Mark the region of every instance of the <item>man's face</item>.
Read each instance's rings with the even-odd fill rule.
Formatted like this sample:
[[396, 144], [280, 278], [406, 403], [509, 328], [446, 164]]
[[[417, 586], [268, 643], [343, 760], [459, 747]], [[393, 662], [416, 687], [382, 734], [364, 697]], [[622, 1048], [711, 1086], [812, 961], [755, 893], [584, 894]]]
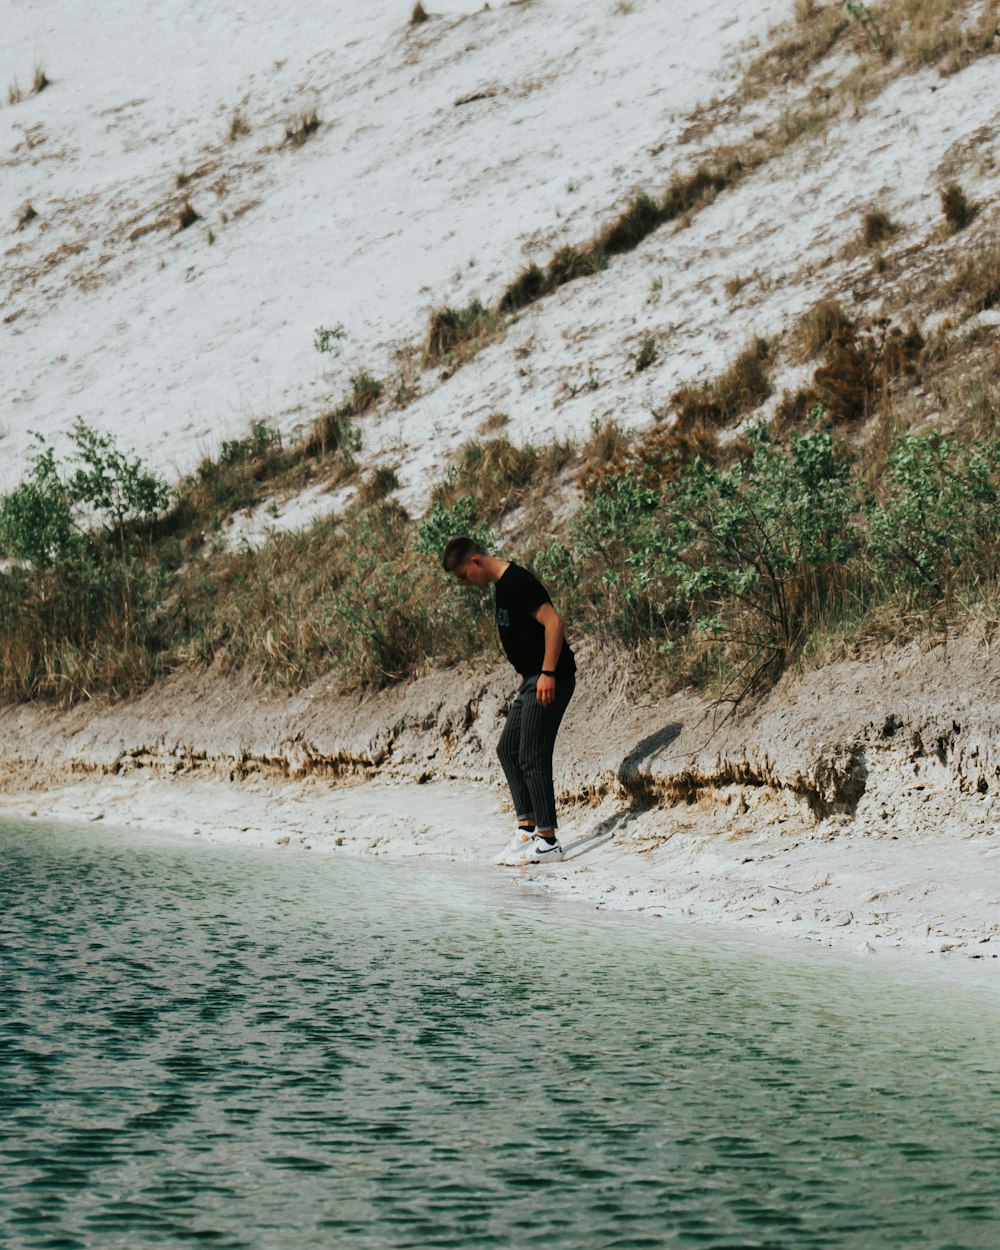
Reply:
[[489, 577], [476, 556], [472, 556], [465, 563], [454, 570], [454, 575], [462, 584], [483, 588], [489, 583]]

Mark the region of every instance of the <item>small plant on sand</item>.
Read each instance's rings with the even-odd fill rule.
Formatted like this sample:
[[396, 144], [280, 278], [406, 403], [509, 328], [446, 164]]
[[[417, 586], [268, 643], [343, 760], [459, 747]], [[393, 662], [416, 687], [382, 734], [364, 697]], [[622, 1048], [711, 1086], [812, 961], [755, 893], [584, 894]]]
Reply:
[[429, 16], [420, 0], [417, 0], [411, 12], [409, 23], [411, 27], [421, 24], [429, 20]]
[[335, 346], [347, 338], [347, 332], [343, 324], [338, 322], [332, 327], [318, 326], [314, 333], [314, 349], [321, 354], [330, 354], [339, 349]]
[[319, 128], [321, 124], [316, 108], [297, 115], [286, 123], [284, 142], [295, 148], [302, 147]]
[[658, 358], [658, 349], [655, 337], [647, 334], [643, 339], [637, 351], [630, 353], [630, 358], [633, 362], [635, 372], [640, 372], [650, 367]]
[[47, 88], [51, 83], [45, 72], [44, 66], [38, 64], [35, 68], [32, 83], [32, 93], [37, 95]]
[[23, 91], [15, 79], [9, 84], [7, 95], [8, 104], [13, 106], [19, 103], [23, 100]]
[[865, 40], [872, 49], [880, 53], [886, 53], [886, 41], [881, 29], [870, 7], [861, 0], [846, 0], [845, 9], [864, 36]]

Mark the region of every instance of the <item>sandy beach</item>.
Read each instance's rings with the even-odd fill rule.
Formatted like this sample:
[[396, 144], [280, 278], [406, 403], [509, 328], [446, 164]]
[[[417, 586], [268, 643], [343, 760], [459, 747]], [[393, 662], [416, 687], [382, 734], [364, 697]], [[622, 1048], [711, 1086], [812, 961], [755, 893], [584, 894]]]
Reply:
[[919, 955], [951, 964], [973, 960], [1000, 969], [1000, 892], [996, 888], [1000, 843], [988, 833], [925, 835], [916, 840], [858, 832], [837, 816], [811, 827], [789, 816], [714, 833], [712, 816], [696, 808], [631, 812], [612, 801], [569, 808], [561, 835], [567, 854], [561, 864], [502, 869], [491, 862], [510, 830], [507, 798], [498, 786], [439, 781], [422, 785], [396, 780], [338, 787], [318, 778], [293, 781], [228, 783], [213, 779], [166, 779], [136, 776], [76, 782], [37, 793], [8, 796], [4, 816], [42, 821], [101, 821], [126, 831], [164, 831], [220, 843], [273, 846], [276, 853], [440, 858], [481, 865], [483, 873], [502, 874], [526, 888], [542, 890], [599, 909], [629, 911], [691, 926], [715, 926], [760, 937], [814, 943], [863, 956]]

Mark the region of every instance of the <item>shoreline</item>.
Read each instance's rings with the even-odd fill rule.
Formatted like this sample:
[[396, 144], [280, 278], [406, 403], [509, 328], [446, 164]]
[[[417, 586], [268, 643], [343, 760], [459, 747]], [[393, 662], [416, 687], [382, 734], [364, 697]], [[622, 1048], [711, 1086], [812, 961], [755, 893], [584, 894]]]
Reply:
[[260, 846], [282, 851], [435, 859], [476, 865], [578, 905], [760, 940], [810, 944], [864, 957], [897, 957], [939, 971], [990, 967], [987, 982], [1000, 985], [1000, 839], [983, 830], [905, 838], [889, 833], [877, 835], [835, 817], [815, 825], [786, 814], [732, 829], [710, 812], [659, 807], [638, 811], [613, 800], [566, 808], [560, 836], [567, 858], [557, 865], [499, 868], [491, 862], [512, 828], [504, 790], [484, 782], [378, 779], [344, 786], [317, 778], [231, 782], [214, 778], [168, 778], [134, 774], [85, 778], [39, 790], [18, 790], [3, 796], [2, 818], [81, 824], [102, 821], [124, 832], [165, 832], [220, 845]]

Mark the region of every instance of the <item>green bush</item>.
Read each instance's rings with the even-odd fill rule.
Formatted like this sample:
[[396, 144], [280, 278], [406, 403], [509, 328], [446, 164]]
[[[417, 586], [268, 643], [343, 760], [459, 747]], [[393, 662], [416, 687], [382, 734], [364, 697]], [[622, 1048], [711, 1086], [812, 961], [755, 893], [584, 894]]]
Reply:
[[950, 599], [958, 582], [967, 583], [997, 576], [995, 551], [1000, 529], [996, 476], [1000, 455], [1000, 446], [996, 442], [984, 448], [970, 447], [949, 436], [899, 434], [877, 496], [870, 505], [868, 520], [867, 555], [883, 592], [926, 604]]

